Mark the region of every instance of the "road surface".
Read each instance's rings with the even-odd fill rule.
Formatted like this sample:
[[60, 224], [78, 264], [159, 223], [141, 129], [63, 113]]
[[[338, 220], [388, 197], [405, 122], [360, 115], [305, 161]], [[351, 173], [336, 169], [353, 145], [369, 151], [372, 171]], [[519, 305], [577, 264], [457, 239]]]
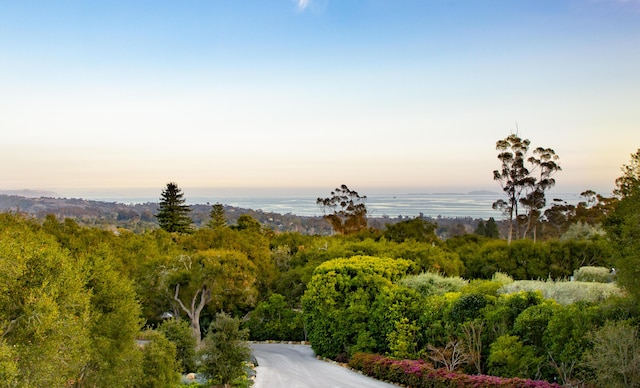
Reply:
[[307, 345], [269, 344], [251, 344], [253, 354], [257, 360], [256, 377], [253, 388], [388, 388], [397, 386], [372, 379], [340, 366], [316, 359], [312, 349]]

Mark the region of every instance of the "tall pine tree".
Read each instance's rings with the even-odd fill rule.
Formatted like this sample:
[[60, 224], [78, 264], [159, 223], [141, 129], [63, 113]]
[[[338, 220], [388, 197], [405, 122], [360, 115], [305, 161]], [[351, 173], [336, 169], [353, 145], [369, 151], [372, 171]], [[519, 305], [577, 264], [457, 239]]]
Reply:
[[189, 215], [191, 209], [185, 203], [184, 195], [176, 183], [170, 182], [162, 192], [156, 217], [161, 228], [168, 232], [188, 233], [192, 230], [191, 227], [192, 221]]
[[207, 224], [210, 228], [215, 229], [225, 227], [227, 226], [227, 220], [225, 214], [224, 206], [220, 203], [217, 203], [212, 206], [210, 213], [211, 220]]

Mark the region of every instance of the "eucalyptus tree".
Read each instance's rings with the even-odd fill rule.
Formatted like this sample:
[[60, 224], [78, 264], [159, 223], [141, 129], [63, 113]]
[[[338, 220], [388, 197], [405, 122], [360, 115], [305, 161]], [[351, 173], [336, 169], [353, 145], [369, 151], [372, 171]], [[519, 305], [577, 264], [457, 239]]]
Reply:
[[638, 149], [636, 153], [631, 155], [630, 163], [623, 165], [621, 169], [624, 174], [615, 180], [616, 186], [613, 193], [616, 197], [621, 198], [627, 197], [637, 191], [640, 186], [640, 149]]
[[[500, 169], [493, 171], [493, 178], [500, 184], [507, 199], [500, 199], [493, 203], [493, 208], [502, 211], [509, 221], [508, 241], [511, 242], [512, 238], [518, 239], [525, 236], [531, 228], [532, 224], [537, 223], [541, 210], [546, 204], [545, 192], [555, 185], [554, 174], [562, 169], [558, 163], [559, 158], [553, 149], [540, 147], [535, 149], [532, 156], [529, 155], [530, 140], [521, 138], [516, 134], [512, 134], [496, 142], [496, 148], [499, 152], [498, 157], [500, 161]], [[524, 230], [521, 230], [521, 224], [524, 224]]]
[[350, 190], [347, 186], [343, 184], [330, 193], [332, 197], [323, 198], [319, 198], [315, 201], [323, 213], [323, 218], [329, 222], [336, 233], [345, 235], [356, 233], [367, 228], [367, 209], [365, 204], [367, 197], [359, 195], [355, 190]]
[[161, 228], [169, 232], [173, 232], [186, 233], [191, 231], [191, 227], [192, 221], [189, 215], [190, 211], [189, 206], [185, 204], [184, 194], [175, 182], [170, 182], [162, 192], [156, 217]]
[[561, 171], [561, 167], [558, 163], [559, 158], [553, 149], [538, 147], [533, 151], [533, 155], [527, 159], [533, 167], [529, 174], [536, 174], [532, 189], [521, 201], [523, 205], [527, 210], [527, 221], [523, 234], [523, 238], [533, 226], [534, 242], [536, 238], [537, 224], [541, 214], [542, 209], [546, 206], [546, 199], [545, 192], [554, 186], [556, 182], [553, 176], [556, 172]]

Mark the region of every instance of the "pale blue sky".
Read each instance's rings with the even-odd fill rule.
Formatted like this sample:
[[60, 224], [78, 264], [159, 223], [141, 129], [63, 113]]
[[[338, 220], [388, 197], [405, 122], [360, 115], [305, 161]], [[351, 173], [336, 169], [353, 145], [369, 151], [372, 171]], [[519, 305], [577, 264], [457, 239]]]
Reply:
[[0, 189], [49, 189], [68, 196], [137, 188], [139, 194], [156, 195], [168, 181], [175, 181], [188, 193], [199, 188], [327, 188], [320, 195], [343, 183], [362, 192], [500, 190], [491, 173], [498, 165], [494, 143], [516, 129], [535, 146], [555, 148], [564, 170], [557, 175], [557, 192], [577, 193], [588, 188], [609, 195], [621, 167], [640, 146], [640, 0], [524, 0], [486, 1], [422, 0], [90, 1], [0, 1]]

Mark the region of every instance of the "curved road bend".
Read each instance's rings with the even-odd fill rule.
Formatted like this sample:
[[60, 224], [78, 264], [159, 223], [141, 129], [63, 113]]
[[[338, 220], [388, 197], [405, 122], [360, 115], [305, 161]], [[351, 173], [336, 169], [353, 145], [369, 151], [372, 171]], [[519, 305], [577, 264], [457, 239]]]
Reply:
[[316, 359], [312, 349], [307, 345], [269, 344], [255, 344], [251, 344], [253, 355], [257, 358], [256, 377], [253, 388], [388, 388], [397, 386], [376, 380], [337, 365]]

